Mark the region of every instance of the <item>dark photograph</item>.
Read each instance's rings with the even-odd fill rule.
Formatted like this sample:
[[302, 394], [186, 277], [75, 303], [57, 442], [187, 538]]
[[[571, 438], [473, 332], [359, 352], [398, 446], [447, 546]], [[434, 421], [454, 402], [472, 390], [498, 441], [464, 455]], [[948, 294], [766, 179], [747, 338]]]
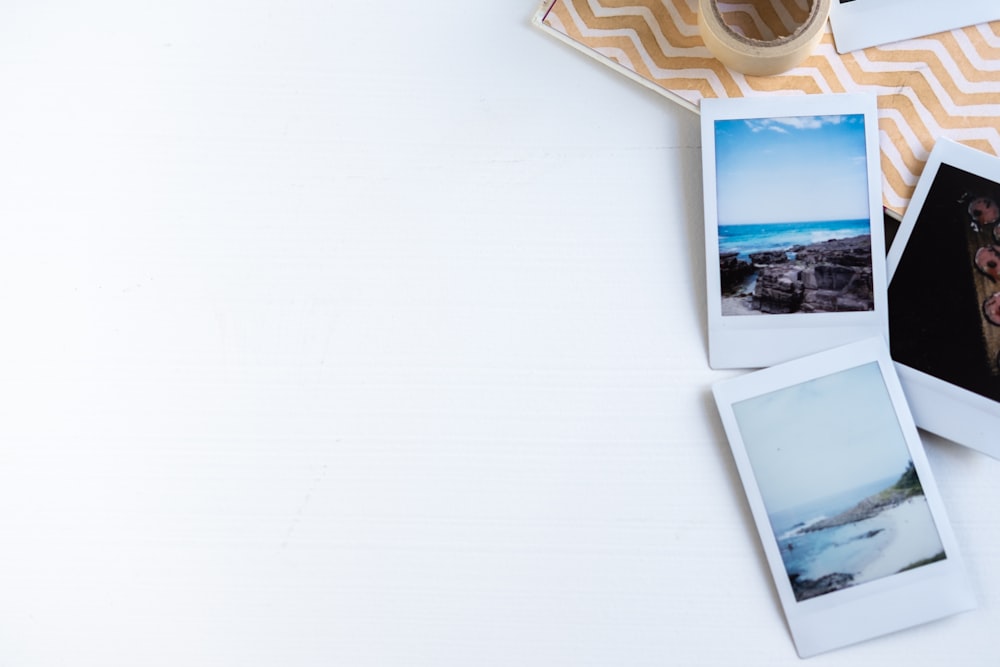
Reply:
[[890, 346], [893, 359], [909, 367], [993, 400], [1000, 400], [1000, 216], [1000, 187], [997, 183], [942, 162], [925, 198], [889, 287]]

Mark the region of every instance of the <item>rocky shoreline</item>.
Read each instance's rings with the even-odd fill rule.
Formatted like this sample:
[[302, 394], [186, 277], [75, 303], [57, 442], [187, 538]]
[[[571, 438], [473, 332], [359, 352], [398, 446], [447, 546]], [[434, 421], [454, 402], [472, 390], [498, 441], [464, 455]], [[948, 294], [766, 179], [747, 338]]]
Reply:
[[[802, 533], [809, 533], [863, 521], [874, 517], [882, 512], [898, 506], [913, 496], [912, 492], [900, 490], [892, 490], [891, 492], [877, 494], [864, 499], [853, 507], [833, 517], [827, 518], [802, 528]], [[834, 572], [814, 580], [801, 578], [798, 574], [793, 574], [789, 577], [796, 599], [800, 601], [852, 586], [855, 582], [855, 577], [852, 573]], [[853, 539], [870, 539], [881, 533], [884, 529], [874, 529], [861, 534]]]
[[[911, 460], [902, 474], [895, 483], [880, 491], [864, 498], [848, 509], [833, 516], [815, 522], [801, 528], [803, 534], [864, 522], [859, 527], [862, 531], [847, 541], [869, 540], [885, 533], [892, 536], [892, 532], [885, 532], [896, 522], [903, 522], [913, 527], [911, 532], [919, 538], [925, 534], [915, 527], [921, 516], [933, 526], [933, 520], [925, 509], [922, 514], [912, 514], [913, 508], [909, 501], [918, 498], [927, 503], [914, 465]], [[834, 572], [815, 579], [804, 579], [798, 574], [790, 574], [789, 579], [797, 600], [802, 600], [845, 588], [859, 583], [859, 573]], [[924, 545], [924, 562], [932, 562], [945, 556], [938, 539], [931, 554]], [[890, 572], [917, 566], [923, 561], [917, 557], [889, 568]], [[869, 521], [883, 515], [881, 523]], [[887, 547], [883, 546], [879, 551], [885, 557]], [[908, 511], [912, 513], [905, 517], [898, 514]], [[860, 581], [867, 577], [861, 572]], [[898, 535], [890, 539], [900, 539]]]
[[874, 309], [870, 234], [843, 239], [836, 239], [809, 245], [798, 245], [783, 249], [751, 253], [749, 262], [739, 258], [737, 251], [720, 253], [720, 277], [723, 298], [743, 298], [749, 310], [767, 314], [869, 311]]
[[[796, 600], [800, 601], [848, 588], [865, 582], [946, 559], [946, 554], [933, 529], [933, 520], [926, 512], [926, 500], [921, 497], [923, 507], [912, 504], [916, 499], [912, 496], [906, 500], [883, 509], [884, 516], [875, 515], [864, 518], [864, 531], [847, 539], [847, 542], [864, 541], [889, 535], [889, 542], [878, 545], [875, 560], [869, 562], [858, 571], [834, 571], [812, 579], [806, 578], [798, 573], [789, 573], [789, 580]], [[918, 509], [924, 514], [922, 519], [915, 514]], [[898, 526], [906, 526], [905, 530], [900, 531]]]
[[913, 461], [911, 460], [897, 481], [880, 492], [867, 496], [850, 508], [836, 515], [816, 522], [804, 528], [802, 532], [812, 532], [858, 522], [871, 518], [885, 511], [898, 506], [911, 498], [924, 495]]
[[874, 495], [864, 499], [853, 507], [832, 517], [824, 519], [803, 528], [802, 532], [813, 532], [858, 522], [875, 516], [883, 511], [897, 506], [914, 495], [911, 491], [894, 490], [893, 491]]
[[853, 584], [854, 575], [840, 572], [829, 574], [814, 580], [802, 579], [796, 574], [790, 575], [790, 581], [797, 601], [805, 600], [849, 587]]

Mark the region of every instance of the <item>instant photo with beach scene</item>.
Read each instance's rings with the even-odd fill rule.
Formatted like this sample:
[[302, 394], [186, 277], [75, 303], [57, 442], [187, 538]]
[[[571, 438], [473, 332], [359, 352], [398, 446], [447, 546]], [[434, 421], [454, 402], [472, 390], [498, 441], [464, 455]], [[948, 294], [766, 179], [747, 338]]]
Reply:
[[874, 311], [869, 186], [864, 113], [762, 118], [716, 119], [714, 124], [719, 266], [723, 316]]
[[732, 403], [732, 408], [794, 596], [800, 602], [947, 559], [944, 547], [877, 362], [872, 362]]

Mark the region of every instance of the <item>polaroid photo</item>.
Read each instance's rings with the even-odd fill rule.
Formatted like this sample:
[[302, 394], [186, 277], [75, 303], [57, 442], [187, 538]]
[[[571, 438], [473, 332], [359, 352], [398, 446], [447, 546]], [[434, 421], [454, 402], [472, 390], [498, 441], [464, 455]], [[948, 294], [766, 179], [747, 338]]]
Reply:
[[874, 335], [888, 336], [884, 231], [876, 99], [874, 95], [837, 94], [782, 97], [703, 99], [701, 105], [709, 344], [709, 364], [714, 368], [745, 368], [764, 367]]
[[977, 604], [884, 340], [878, 336], [715, 384], [713, 392], [798, 655], [807, 657], [974, 608]]
[[1000, 4], [993, 0], [964, 0], [960, 2], [946, 3], [939, 0], [835, 0], [831, 3], [830, 22], [837, 52], [842, 54], [859, 49], [915, 38], [995, 20], [1000, 19]]
[[889, 337], [891, 353], [917, 426], [1000, 459], [1000, 294], [1000, 162], [998, 158], [943, 138], [937, 142], [929, 157], [886, 260], [889, 278]]

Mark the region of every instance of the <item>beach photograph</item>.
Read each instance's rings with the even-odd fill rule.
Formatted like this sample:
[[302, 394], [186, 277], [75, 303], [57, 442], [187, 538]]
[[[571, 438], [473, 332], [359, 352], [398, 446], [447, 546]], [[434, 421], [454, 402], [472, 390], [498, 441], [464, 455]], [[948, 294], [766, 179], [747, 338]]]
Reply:
[[864, 113], [764, 118], [717, 119], [714, 124], [718, 243], [722, 316], [863, 311], [874, 311], [869, 185]]
[[904, 572], [946, 559], [944, 547], [877, 361], [733, 403], [732, 408], [794, 597], [799, 602]]

